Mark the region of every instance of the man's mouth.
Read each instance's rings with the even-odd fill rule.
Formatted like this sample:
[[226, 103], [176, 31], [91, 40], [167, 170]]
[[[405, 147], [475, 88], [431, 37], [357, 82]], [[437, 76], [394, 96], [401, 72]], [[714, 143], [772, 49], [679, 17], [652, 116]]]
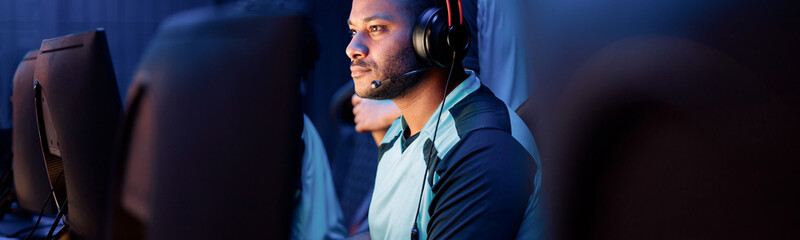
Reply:
[[350, 68], [351, 72], [351, 76], [352, 78], [356, 78], [364, 75], [369, 73], [371, 71], [369, 68], [358, 66], [351, 66]]

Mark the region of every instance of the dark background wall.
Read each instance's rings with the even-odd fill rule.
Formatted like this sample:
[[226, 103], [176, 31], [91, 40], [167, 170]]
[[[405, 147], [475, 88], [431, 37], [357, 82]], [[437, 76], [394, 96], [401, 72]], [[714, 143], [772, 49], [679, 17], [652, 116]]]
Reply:
[[[102, 28], [106, 30], [112, 59], [121, 95], [124, 97], [140, 58], [161, 21], [174, 13], [192, 8], [230, 1], [220, 0], [2, 0], [0, 4], [0, 95], [2, 128], [11, 128], [11, 116], [9, 99], [15, 69], [25, 53], [30, 50], [38, 49], [42, 40], [59, 36]], [[348, 62], [344, 50], [349, 40], [346, 22], [352, 0], [298, 0], [308, 1], [314, 27], [320, 41], [321, 53], [315, 69], [306, 81], [305, 111], [316, 125], [330, 151], [335, 135], [328, 108], [331, 96], [338, 87], [350, 80], [348, 72]], [[276, 0], [253, 0], [257, 2], [271, 2]]]
[[[168, 1], [150, 0], [125, 1], [121, 0], [8, 0], [0, 2], [0, 81], [3, 85], [1, 98], [6, 100], [11, 93], [10, 88], [14, 72], [25, 52], [39, 48], [42, 40], [69, 34], [88, 31], [98, 28], [106, 29], [109, 45], [121, 95], [124, 96], [140, 57], [149, 40], [154, 34], [159, 22], [175, 12], [212, 3], [212, 0], [172, 0]], [[3, 100], [3, 128], [10, 127], [9, 105]]]
[[312, 0], [311, 13], [314, 25], [321, 48], [320, 58], [315, 65], [315, 70], [311, 72], [309, 81], [306, 86], [308, 90], [304, 104], [305, 110], [316, 126], [324, 141], [330, 157], [334, 151], [337, 131], [331, 120], [330, 109], [331, 97], [338, 88], [348, 82], [352, 82], [349, 69], [349, 60], [345, 53], [345, 49], [350, 40], [349, 29], [346, 23], [351, 8], [352, 0]]

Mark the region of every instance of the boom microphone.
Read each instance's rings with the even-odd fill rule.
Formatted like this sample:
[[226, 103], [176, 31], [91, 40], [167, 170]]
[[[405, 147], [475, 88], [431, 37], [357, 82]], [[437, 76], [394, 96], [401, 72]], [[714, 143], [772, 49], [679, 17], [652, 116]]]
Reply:
[[376, 89], [384, 84], [390, 83], [398, 79], [410, 76], [411, 75], [419, 73], [426, 70], [431, 69], [428, 67], [426, 68], [421, 68], [407, 72], [407, 73], [391, 78], [380, 81], [376, 80], [371, 82], [371, 88]]

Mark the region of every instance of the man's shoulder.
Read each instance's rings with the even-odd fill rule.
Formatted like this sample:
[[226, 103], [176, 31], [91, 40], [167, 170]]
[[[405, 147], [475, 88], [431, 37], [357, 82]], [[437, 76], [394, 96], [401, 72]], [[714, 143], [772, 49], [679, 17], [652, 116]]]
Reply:
[[501, 129], [487, 128], [481, 128], [469, 132], [457, 143], [445, 157], [445, 159], [450, 159], [475, 158], [481, 156], [489, 157], [490, 161], [497, 158], [507, 158], [526, 159], [531, 157], [522, 144], [510, 133]]
[[[434, 182], [429, 181], [434, 197], [430, 203], [429, 213], [433, 217], [429, 226], [429, 236], [455, 236], [459, 231], [452, 232], [452, 222], [467, 221], [484, 221], [492, 219], [488, 224], [499, 224], [506, 227], [516, 225], [522, 220], [529, 199], [534, 190], [533, 180], [535, 169], [532, 157], [510, 133], [496, 129], [485, 128], [476, 130], [470, 132], [446, 154], [444, 158], [435, 165], [435, 173], [439, 178]], [[482, 214], [503, 214], [504, 218], [493, 218], [480, 215], [464, 215], [464, 219], [460, 217], [448, 217], [447, 209], [471, 209]], [[508, 231], [517, 231], [513, 228]]]
[[499, 99], [485, 86], [481, 85], [478, 89], [468, 95], [448, 110], [453, 118], [457, 132], [460, 138], [463, 138], [471, 132], [480, 129], [494, 129], [505, 132], [511, 133], [511, 123], [510, 116], [507, 105]]
[[503, 136], [512, 138], [519, 142], [538, 162], [538, 151], [534, 140], [530, 130], [522, 120], [506, 103], [498, 99], [486, 86], [481, 85], [478, 89], [468, 95], [456, 104], [449, 110], [453, 120], [454, 127], [456, 128], [459, 139], [463, 139], [474, 131], [489, 129], [495, 130], [508, 134]]
[[[469, 175], [468, 179], [472, 177], [487, 176], [500, 177], [504, 174], [509, 174], [516, 171], [523, 170], [520, 174], [527, 175], [534, 172], [533, 158], [518, 140], [509, 133], [498, 129], [484, 128], [472, 131], [467, 134], [446, 153], [441, 160], [436, 159], [432, 166], [434, 171], [442, 178], [438, 180], [444, 182]], [[434, 184], [433, 179], [429, 179], [429, 184]]]

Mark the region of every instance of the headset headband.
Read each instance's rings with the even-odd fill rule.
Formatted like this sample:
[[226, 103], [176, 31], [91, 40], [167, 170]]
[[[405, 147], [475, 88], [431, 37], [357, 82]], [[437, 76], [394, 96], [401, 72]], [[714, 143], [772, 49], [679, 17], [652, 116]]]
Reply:
[[[448, 26], [453, 26], [453, 22], [458, 22], [458, 25], [463, 25], [463, 14], [461, 4], [461, 0], [452, 1], [450, 0], [446, 0], [446, 4], [448, 16]], [[453, 14], [451, 10], [456, 10], [457, 8], [457, 14]]]

